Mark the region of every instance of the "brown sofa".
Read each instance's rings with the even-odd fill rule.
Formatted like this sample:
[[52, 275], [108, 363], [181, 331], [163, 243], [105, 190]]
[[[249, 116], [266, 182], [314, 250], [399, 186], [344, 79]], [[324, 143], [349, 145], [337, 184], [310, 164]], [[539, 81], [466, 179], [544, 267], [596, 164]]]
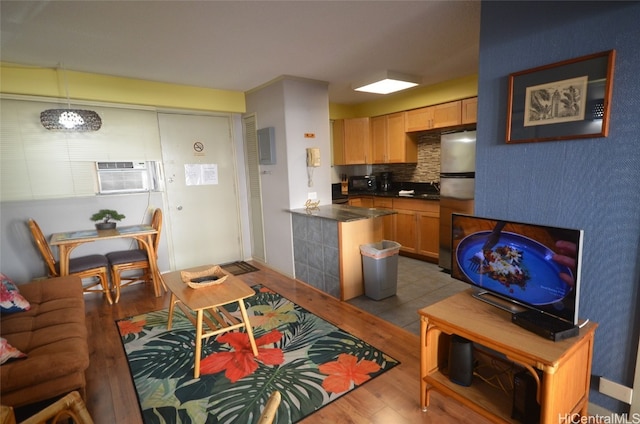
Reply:
[[69, 276], [41, 280], [19, 285], [20, 294], [30, 302], [31, 310], [2, 315], [0, 325], [1, 336], [11, 345], [27, 355], [26, 358], [10, 360], [0, 366], [0, 395], [2, 404], [17, 407], [57, 397], [77, 389], [85, 397], [85, 371], [89, 365], [89, 354], [82, 283], [79, 277]]

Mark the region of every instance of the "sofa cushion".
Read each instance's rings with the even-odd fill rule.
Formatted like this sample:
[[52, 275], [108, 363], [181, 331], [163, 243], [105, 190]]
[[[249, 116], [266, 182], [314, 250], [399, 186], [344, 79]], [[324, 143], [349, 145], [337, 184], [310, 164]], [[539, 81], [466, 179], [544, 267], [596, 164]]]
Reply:
[[0, 309], [2, 313], [12, 313], [29, 310], [30, 306], [29, 302], [21, 295], [18, 288], [13, 281], [0, 272]]
[[4, 403], [14, 406], [18, 406], [51, 398], [77, 388], [84, 387], [84, 371], [89, 367], [89, 355], [83, 293], [81, 279], [77, 277], [59, 277], [20, 285], [21, 292], [31, 304], [31, 310], [3, 316], [0, 331], [10, 344], [29, 356], [23, 360], [7, 362], [0, 367], [0, 387]]

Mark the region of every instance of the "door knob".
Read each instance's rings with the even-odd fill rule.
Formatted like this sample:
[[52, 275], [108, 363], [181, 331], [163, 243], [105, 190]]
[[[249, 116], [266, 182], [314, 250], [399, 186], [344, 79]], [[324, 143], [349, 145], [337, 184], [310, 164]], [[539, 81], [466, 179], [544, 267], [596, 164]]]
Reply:
[[183, 209], [183, 207], [181, 206], [177, 206], [177, 210], [179, 210], [179, 211]]

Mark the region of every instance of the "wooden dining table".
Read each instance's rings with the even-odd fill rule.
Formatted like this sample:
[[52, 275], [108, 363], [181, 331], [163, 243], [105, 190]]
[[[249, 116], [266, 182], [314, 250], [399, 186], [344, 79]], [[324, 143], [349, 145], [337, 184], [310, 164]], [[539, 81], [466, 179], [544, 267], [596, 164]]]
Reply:
[[50, 242], [51, 246], [57, 246], [59, 250], [59, 271], [61, 276], [65, 276], [69, 274], [69, 260], [72, 251], [81, 244], [104, 240], [131, 238], [137, 240], [146, 250], [150, 265], [154, 289], [155, 296], [158, 297], [166, 291], [161, 279], [157, 263], [157, 258], [153, 243], [153, 236], [159, 232], [150, 225], [131, 225], [129, 226], [120, 226], [114, 229], [103, 230], [89, 229], [55, 233], [51, 235]]

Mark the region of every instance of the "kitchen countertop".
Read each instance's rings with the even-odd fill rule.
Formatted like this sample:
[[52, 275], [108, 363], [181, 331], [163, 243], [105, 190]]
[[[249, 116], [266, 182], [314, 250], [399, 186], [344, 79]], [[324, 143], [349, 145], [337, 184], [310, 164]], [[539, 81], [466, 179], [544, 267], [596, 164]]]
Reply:
[[334, 220], [340, 222], [347, 222], [375, 218], [387, 215], [396, 214], [397, 212], [387, 209], [366, 208], [343, 205], [331, 204], [333, 205], [324, 205], [320, 206], [316, 209], [308, 209], [304, 208], [287, 210], [292, 213]]
[[385, 192], [379, 191], [373, 192], [352, 192], [348, 193], [348, 196], [373, 196], [380, 197], [403, 198], [415, 199], [430, 200], [439, 200], [441, 195], [437, 193], [421, 192], [416, 190], [414, 194], [404, 195], [400, 195], [398, 191], [389, 191]]
[[[438, 184], [414, 182], [394, 182], [390, 190], [384, 191], [378, 189], [374, 191], [352, 191], [345, 195], [341, 193], [341, 183], [332, 183], [332, 197], [333, 201], [340, 200], [346, 201], [349, 197], [366, 196], [371, 196], [393, 198], [404, 198], [426, 200], [440, 200], [439, 188]], [[400, 190], [409, 191], [414, 190], [414, 195], [400, 195]]]

